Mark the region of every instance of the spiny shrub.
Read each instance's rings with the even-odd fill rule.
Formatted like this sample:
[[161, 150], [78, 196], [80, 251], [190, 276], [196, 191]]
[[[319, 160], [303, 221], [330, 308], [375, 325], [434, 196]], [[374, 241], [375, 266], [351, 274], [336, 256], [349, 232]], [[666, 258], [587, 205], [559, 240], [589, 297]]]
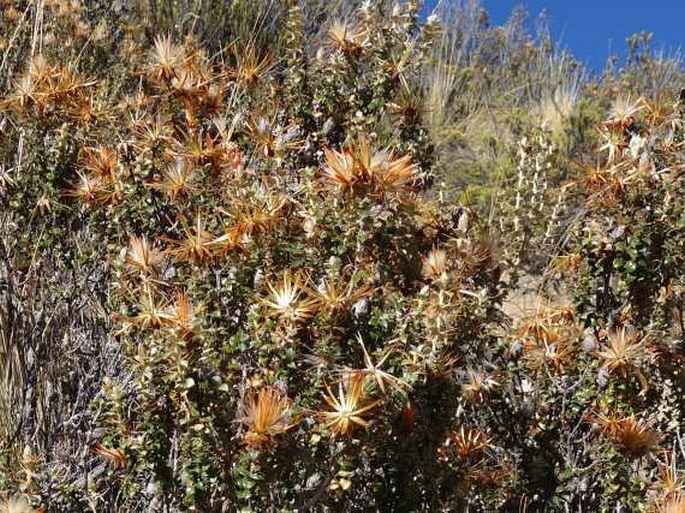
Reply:
[[[568, 162], [568, 154], [588, 152], [588, 126], [608, 93], [576, 109], [577, 64], [560, 57], [557, 72], [543, 64], [553, 50], [524, 42], [520, 16], [500, 31], [479, 15], [451, 32], [434, 17], [421, 23], [417, 1], [391, 6], [371, 1], [327, 17], [320, 2], [275, 2], [266, 10], [188, 1], [100, 4], [45, 2], [3, 6], [2, 19], [11, 29], [1, 67], [9, 72], [3, 86], [0, 152], [0, 396], [0, 508], [24, 511], [282, 511], [306, 510], [471, 511], [678, 511], [682, 506], [682, 206], [683, 106], [666, 94], [649, 99], [620, 96], [599, 128], [597, 165], [580, 179]], [[486, 107], [472, 92], [486, 82], [502, 93], [521, 69], [533, 70], [553, 86], [520, 94], [505, 121], [512, 139], [492, 145], [503, 169], [497, 209], [484, 221], [480, 209], [446, 202], [459, 194], [432, 185], [451, 153], [446, 127]], [[524, 272], [556, 277], [567, 296], [547, 296], [535, 309], [509, 318], [501, 309], [510, 287]], [[556, 89], [568, 92], [563, 122], [555, 128], [543, 108], [523, 113], [525, 106], [557, 100]], [[472, 59], [460, 60], [444, 46], [464, 35], [474, 38]], [[483, 77], [464, 63], [496, 63]], [[432, 74], [445, 78], [432, 89], [423, 80]]]
[[[15, 140], [36, 151], [21, 176], [6, 179], [17, 211], [26, 216], [33, 204], [43, 215], [39, 225], [53, 231], [49, 251], [60, 249], [99, 269], [97, 289], [102, 295], [100, 318], [124, 356], [126, 370], [100, 374], [102, 392], [91, 403], [83, 434], [89, 452], [79, 454], [85, 473], [80, 476], [62, 460], [63, 475], [48, 472], [49, 461], [21, 487], [33, 501], [55, 509], [107, 508], [118, 511], [169, 508], [209, 511], [330, 506], [415, 507], [463, 498], [466, 492], [449, 484], [453, 471], [439, 459], [437, 451], [461, 403], [487, 395], [491, 381], [470, 385], [462, 398], [462, 382], [452, 377], [458, 365], [468, 364], [471, 376], [488, 375], [483, 363], [493, 339], [486, 329], [495, 318], [499, 273], [487, 237], [472, 223], [468, 211], [425, 200], [420, 191], [430, 185], [430, 146], [421, 122], [421, 108], [412, 90], [429, 37], [419, 29], [417, 5], [407, 4], [389, 14], [369, 5], [347, 21], [330, 23], [320, 52], [312, 57], [293, 47], [283, 63], [254, 44], [239, 42], [221, 58], [210, 57], [196, 40], [157, 36], [145, 56], [137, 55], [121, 76], [92, 80], [68, 64], [35, 55], [2, 103], [13, 124]], [[288, 12], [287, 37], [302, 42], [302, 11], [295, 7]], [[478, 460], [477, 480], [497, 470], [502, 463], [492, 453]], [[31, 453], [40, 454], [47, 449], [27, 433]], [[56, 241], [69, 222], [75, 232]]]
[[570, 231], [567, 251], [553, 261], [551, 271], [564, 273], [574, 284], [564, 306], [542, 306], [522, 320], [509, 348], [519, 373], [517, 380], [521, 404], [531, 419], [527, 442], [534, 449], [525, 456], [530, 459], [531, 478], [543, 478], [550, 498], [545, 501], [555, 509], [588, 507], [596, 511], [613, 511], [617, 508], [645, 511], [674, 511], [681, 504], [682, 430], [683, 393], [682, 356], [683, 327], [682, 322], [682, 205], [674, 199], [682, 192], [683, 112], [681, 102], [664, 95], [652, 98], [619, 96], [598, 129], [597, 162], [576, 185], [583, 205], [582, 215]]

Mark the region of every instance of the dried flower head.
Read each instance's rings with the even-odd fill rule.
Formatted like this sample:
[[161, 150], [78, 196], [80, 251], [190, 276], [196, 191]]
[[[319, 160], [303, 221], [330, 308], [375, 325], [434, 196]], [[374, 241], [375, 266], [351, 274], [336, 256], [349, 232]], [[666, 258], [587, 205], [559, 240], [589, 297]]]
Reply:
[[448, 459], [452, 454], [456, 455], [459, 459], [464, 460], [476, 458], [481, 459], [484, 451], [491, 446], [492, 439], [485, 432], [478, 428], [461, 426], [450, 434], [445, 443], [439, 450], [439, 456], [443, 459]]
[[[410, 89], [406, 81], [403, 80], [401, 89], [394, 101], [386, 103], [395, 121], [405, 125], [413, 125], [419, 123], [425, 113], [424, 100], [420, 95]], [[404, 79], [402, 72], [402, 67], [407, 64], [405, 60], [400, 59], [399, 61], [393, 64], [393, 74]]]
[[407, 154], [400, 158], [395, 158], [393, 152], [387, 150], [375, 151], [367, 138], [361, 138], [357, 143], [340, 151], [324, 149], [327, 164], [323, 174], [323, 180], [343, 193], [363, 191], [377, 197], [383, 197], [390, 194], [411, 193], [417, 178], [416, 167], [411, 160], [411, 155]]
[[30, 107], [39, 104], [41, 92], [37, 83], [31, 74], [27, 73], [15, 80], [14, 85], [14, 92], [10, 95], [0, 104], [4, 107], [12, 110], [20, 114]]
[[[656, 485], [661, 498], [670, 498], [681, 495], [685, 492], [685, 481], [682, 476], [682, 472], [677, 467], [676, 457], [673, 451], [666, 451], [664, 460], [659, 462], [659, 473]], [[685, 506], [685, 502], [682, 504]]]
[[333, 49], [337, 50], [349, 55], [356, 55], [362, 50], [366, 42], [369, 32], [365, 29], [357, 27], [348, 22], [342, 21], [337, 21], [332, 24], [327, 33], [329, 41]]
[[261, 235], [265, 234], [283, 218], [284, 210], [287, 200], [284, 195], [265, 191], [245, 201], [236, 201], [231, 212], [220, 208], [220, 212], [233, 218], [235, 228], [243, 234], [248, 236]]
[[499, 384], [496, 380], [489, 375], [474, 369], [467, 369], [467, 377], [464, 383], [462, 383], [461, 388], [462, 395], [467, 402], [476, 403], [481, 403], [485, 401], [490, 394]]
[[137, 272], [146, 276], [154, 276], [158, 275], [165, 258], [163, 252], [150, 245], [145, 237], [138, 237], [132, 234], [130, 237], [128, 250], [127, 250], [125, 263], [130, 272]]
[[296, 150], [305, 146], [299, 135], [301, 130], [294, 124], [283, 125], [278, 123], [275, 119], [271, 119], [266, 115], [251, 115], [246, 124], [247, 131], [258, 152], [265, 157], [275, 157], [277, 162], [281, 162], [289, 151]]
[[382, 166], [377, 171], [375, 177], [374, 189], [377, 194], [404, 193], [408, 193], [412, 191], [417, 179], [417, 172], [416, 167], [412, 162], [411, 155], [407, 154], [399, 158], [395, 158], [393, 153], [389, 151]]
[[252, 391], [242, 400], [239, 409], [239, 420], [246, 426], [248, 430], [243, 439], [248, 445], [259, 448], [269, 447], [273, 442], [273, 437], [285, 432], [293, 426], [291, 408], [292, 402], [285, 394], [275, 387], [266, 387], [261, 389], [257, 395]]
[[340, 192], [347, 193], [352, 192], [359, 179], [357, 175], [355, 161], [352, 155], [347, 151], [338, 152], [338, 151], [325, 148], [324, 150], [327, 166], [324, 171], [324, 180], [331, 185], [337, 188]]
[[202, 215], [199, 211], [196, 216], [193, 228], [188, 225], [184, 218], [179, 219], [186, 238], [180, 240], [166, 239], [173, 245], [167, 250], [173, 259], [179, 262], [188, 262], [201, 263], [209, 261], [213, 257], [211, 248], [213, 240], [211, 233], [206, 230], [205, 223]]
[[355, 161], [357, 173], [360, 179], [369, 185], [373, 194], [380, 196], [391, 193], [410, 192], [416, 179], [416, 168], [411, 162], [411, 156], [408, 154], [398, 159], [395, 158], [393, 152], [387, 149], [377, 151], [372, 148], [370, 141], [363, 136], [357, 143], [351, 146], [350, 151]]
[[172, 134], [171, 122], [160, 115], [158, 115], [151, 119], [147, 116], [141, 116], [130, 121], [131, 129], [135, 137], [135, 141], [133, 145], [140, 154], [158, 153], [167, 148], [172, 144], [174, 140]]
[[372, 293], [372, 288], [368, 286], [356, 287], [356, 278], [354, 275], [348, 280], [344, 280], [340, 275], [323, 278], [319, 284], [313, 291], [313, 295], [317, 305], [317, 309], [325, 312], [332, 317], [349, 311], [350, 306], [365, 297]]
[[360, 334], [356, 334], [356, 338], [362, 349], [364, 356], [364, 369], [357, 370], [349, 372], [362, 374], [372, 381], [380, 391], [384, 394], [386, 393], [386, 384], [398, 388], [406, 387], [410, 388], [407, 383], [389, 373], [382, 370], [382, 366], [393, 350], [387, 350], [379, 360], [375, 364], [368, 352]]
[[235, 54], [236, 65], [232, 75], [236, 79], [239, 84], [248, 89], [252, 89], [259, 85], [263, 76], [269, 72], [273, 66], [271, 54], [267, 53], [260, 54], [260, 52], [256, 46], [252, 44], [248, 44], [247, 46], [241, 49], [236, 49]]
[[611, 165], [616, 162], [617, 158], [621, 156], [624, 149], [628, 147], [628, 139], [625, 133], [610, 130], [603, 127], [598, 129], [599, 131], [601, 146], [600, 144], [599, 152], [607, 151], [607, 165]]
[[249, 235], [245, 233], [243, 229], [239, 226], [225, 226], [223, 229], [223, 234], [213, 239], [210, 243], [211, 249], [214, 255], [218, 258], [223, 258], [237, 250], [240, 250], [249, 239]]
[[186, 196], [197, 189], [195, 182], [197, 177], [192, 165], [184, 159], [178, 158], [174, 165], [167, 167], [163, 174], [162, 180], [158, 182], [150, 184], [151, 187], [159, 190], [166, 194], [171, 201], [174, 202]]
[[617, 373], [625, 377], [631, 369], [636, 369], [639, 365], [649, 354], [645, 338], [641, 338], [639, 332], [631, 326], [624, 326], [612, 332], [609, 336], [608, 344], [604, 344], [603, 349], [596, 354], [605, 361], [603, 367], [611, 373]]
[[79, 153], [79, 163], [84, 170], [106, 180], [116, 181], [116, 170], [118, 163], [118, 156], [116, 150], [107, 146], [83, 148]]
[[107, 180], [99, 176], [92, 176], [77, 171], [78, 180], [70, 183], [70, 188], [64, 192], [65, 196], [77, 199], [83, 203], [93, 206], [97, 206], [110, 203], [116, 198], [116, 194], [111, 187], [111, 183]]
[[362, 416], [380, 403], [380, 401], [375, 401], [363, 406], [364, 393], [363, 388], [365, 377], [364, 373], [353, 372], [338, 382], [338, 393], [337, 397], [326, 384], [327, 395], [324, 395], [324, 399], [333, 410], [320, 412], [320, 416], [330, 430], [333, 436], [350, 434], [353, 430], [355, 425], [365, 427], [369, 424]]
[[427, 279], [434, 280], [440, 278], [447, 269], [447, 255], [444, 250], [437, 248], [433, 248], [423, 260], [423, 269], [422, 267], [423, 276]]
[[565, 340], [559, 343], [538, 345], [540, 344], [526, 345], [524, 358], [526, 363], [533, 369], [539, 369], [543, 367], [547, 367], [557, 371], [563, 371], [565, 364], [569, 362], [574, 353], [572, 345]]
[[629, 127], [637, 114], [648, 106], [646, 98], [642, 96], [633, 100], [630, 95], [619, 95], [613, 102], [607, 119], [604, 124], [609, 127], [617, 127], [623, 130]]
[[613, 413], [606, 415], [597, 415], [597, 421], [603, 433], [611, 438], [621, 451], [631, 456], [637, 457], [655, 451], [663, 438], [661, 433], [651, 428], [648, 421], [638, 420], [635, 415], [623, 417]]
[[173, 43], [171, 38], [168, 34], [167, 36], [156, 36], [154, 43], [154, 47], [150, 55], [149, 64], [147, 70], [149, 76], [158, 82], [169, 81], [174, 77], [178, 69], [183, 63], [186, 57], [186, 52], [183, 47]]
[[517, 330], [517, 334], [520, 338], [531, 341], [537, 344], [547, 344], [557, 342], [561, 337], [558, 327], [550, 318], [537, 311], [530, 316], [526, 316], [522, 324]]
[[129, 323], [141, 330], [162, 328], [166, 323], [166, 302], [155, 299], [158, 294], [149, 282], [145, 282], [139, 292], [139, 296], [136, 301], [136, 308], [138, 313], [134, 316], [123, 320]]
[[192, 303], [188, 295], [183, 291], [179, 291], [176, 296], [176, 301], [171, 307], [164, 312], [163, 317], [166, 323], [179, 330], [183, 338], [187, 338], [191, 335], [196, 318], [196, 313]]
[[289, 268], [283, 271], [281, 279], [275, 283], [267, 282], [267, 287], [270, 293], [262, 302], [269, 309], [268, 316], [273, 317], [277, 317], [287, 322], [299, 323], [311, 317], [315, 313], [316, 301], [308, 298], [302, 299], [306, 291], [304, 285], [302, 276], [298, 273], [293, 274]]

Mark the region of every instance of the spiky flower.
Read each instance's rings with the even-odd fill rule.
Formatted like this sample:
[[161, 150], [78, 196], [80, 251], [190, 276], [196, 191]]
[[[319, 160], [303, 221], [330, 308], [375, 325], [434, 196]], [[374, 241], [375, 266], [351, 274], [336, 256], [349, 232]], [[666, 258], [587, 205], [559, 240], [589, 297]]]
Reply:
[[324, 180], [336, 188], [341, 192], [346, 193], [352, 192], [358, 180], [354, 157], [347, 151], [340, 152], [326, 148], [324, 150], [327, 166], [324, 171]]
[[611, 165], [616, 162], [617, 158], [621, 156], [623, 150], [628, 147], [628, 140], [626, 136], [623, 132], [617, 132], [605, 128], [598, 129], [600, 138], [601, 139], [600, 152], [607, 151], [607, 165]]
[[407, 154], [399, 158], [395, 158], [393, 152], [388, 152], [384, 157], [384, 161], [381, 167], [377, 171], [375, 175], [374, 187], [376, 194], [403, 193], [409, 192], [412, 190], [417, 178], [416, 167], [412, 162], [411, 155]]
[[538, 342], [531, 340], [525, 340], [523, 344], [524, 352], [523, 360], [529, 368], [536, 370], [544, 367], [562, 371], [564, 366], [573, 354], [573, 347], [567, 339], [561, 339], [557, 342]]
[[236, 229], [246, 236], [263, 235], [272, 227], [278, 223], [283, 217], [283, 210], [287, 200], [285, 196], [266, 191], [261, 193], [248, 201], [239, 202], [233, 207], [232, 212], [220, 209], [221, 212], [231, 217], [234, 221]]
[[88, 172], [107, 180], [116, 181], [116, 171], [118, 163], [118, 156], [116, 150], [108, 146], [101, 146], [99, 147], [91, 147], [82, 149], [79, 153], [79, 165]]
[[148, 73], [155, 81], [170, 81], [175, 75], [178, 69], [183, 63], [185, 59], [185, 49], [173, 43], [171, 38], [168, 34], [167, 36], [156, 36], [154, 43], [154, 48], [151, 53], [148, 68]]
[[638, 113], [649, 106], [648, 105], [645, 97], [641, 96], [634, 100], [630, 95], [619, 95], [613, 102], [607, 119], [604, 124], [609, 127], [616, 127], [623, 129], [629, 127]]
[[651, 428], [648, 421], [638, 420], [635, 415], [623, 417], [613, 413], [606, 415], [597, 415], [597, 420], [601, 428], [603, 433], [611, 438], [621, 451], [631, 456], [638, 457], [647, 454], [656, 450], [663, 437], [661, 433]]
[[325, 312], [330, 316], [335, 316], [349, 310], [349, 306], [372, 293], [372, 289], [367, 286], [356, 287], [356, 280], [354, 275], [347, 281], [340, 276], [324, 277], [314, 291], [314, 298], [317, 304], [317, 308]]
[[312, 316], [315, 311], [315, 300], [308, 298], [302, 298], [305, 293], [302, 276], [298, 273], [293, 274], [289, 268], [283, 271], [281, 279], [275, 283], [267, 282], [267, 287], [270, 293], [268, 297], [262, 300], [262, 303], [269, 308], [268, 317], [277, 317], [285, 321], [297, 323], [301, 322]]
[[462, 460], [466, 460], [474, 457], [480, 459], [484, 451], [491, 446], [492, 439], [483, 430], [473, 427], [467, 427], [462, 424], [459, 428], [451, 432], [444, 445], [439, 449], [438, 453], [441, 459], [448, 459], [451, 453], [452, 453]]
[[11, 109], [21, 114], [31, 106], [38, 105], [41, 100], [41, 92], [35, 79], [31, 74], [27, 73], [15, 80], [14, 87], [14, 93], [6, 98], [1, 105], [5, 108]]
[[261, 54], [255, 45], [250, 44], [239, 50], [236, 48], [235, 54], [236, 66], [232, 76], [244, 87], [248, 89], [253, 89], [260, 83], [262, 78], [273, 67], [271, 55], [268, 53]]
[[246, 426], [248, 431], [243, 437], [244, 442], [251, 446], [262, 448], [269, 446], [273, 443], [273, 437], [285, 432], [293, 426], [291, 408], [292, 402], [285, 394], [275, 387], [265, 387], [260, 390], [256, 397], [252, 390], [241, 402], [239, 409], [239, 420]]
[[202, 166], [206, 164], [211, 164], [217, 170], [224, 158], [225, 149], [218, 142], [218, 138], [213, 136], [209, 133], [204, 133], [200, 130], [195, 130], [189, 129], [183, 131], [179, 140], [174, 141], [176, 148], [169, 152], [174, 158], [185, 160], [197, 166]]
[[617, 373], [625, 377], [631, 369], [637, 368], [640, 362], [646, 358], [649, 354], [645, 338], [640, 337], [639, 333], [633, 327], [627, 326], [623, 326], [610, 334], [608, 344], [605, 344], [602, 350], [597, 352], [597, 355], [604, 360], [604, 368], [612, 373]]
[[377, 387], [382, 393], [386, 394], [386, 384], [399, 388], [405, 387], [410, 388], [407, 383], [389, 373], [382, 370], [382, 366], [391, 353], [389, 349], [375, 364], [368, 352], [360, 334], [355, 335], [363, 351], [365, 368], [357, 371], [373, 381]]
[[362, 138], [356, 143], [340, 152], [328, 149], [324, 149], [327, 164], [323, 176], [324, 181], [345, 193], [364, 191], [376, 197], [384, 197], [389, 194], [408, 193], [412, 191], [417, 178], [416, 169], [409, 154], [396, 159], [392, 151], [386, 150], [374, 151], [368, 139]]
[[[659, 495], [662, 499], [680, 496], [684, 498], [683, 494], [685, 491], [685, 481], [682, 475], [682, 471], [677, 468], [677, 456], [671, 451], [666, 451], [664, 460], [659, 462], [660, 470], [656, 484]], [[685, 500], [682, 505], [685, 507]]]
[[183, 291], [178, 291], [175, 303], [168, 309], [164, 313], [163, 318], [167, 324], [180, 330], [182, 338], [186, 338], [190, 336], [196, 319], [196, 313], [192, 303], [188, 295]]
[[350, 434], [353, 430], [355, 425], [367, 428], [368, 423], [362, 416], [379, 404], [378, 400], [362, 406], [364, 397], [363, 386], [365, 379], [365, 374], [358, 372], [351, 372], [345, 379], [338, 382], [338, 395], [336, 396], [326, 384], [327, 395], [323, 395], [325, 400], [333, 411], [320, 411], [320, 417], [331, 431], [333, 436]]
[[138, 237], [131, 234], [125, 262], [131, 272], [138, 272], [143, 275], [150, 276], [159, 274], [160, 268], [165, 258], [163, 252], [150, 245], [145, 237]]
[[349, 55], [354, 55], [359, 53], [363, 49], [369, 32], [365, 29], [356, 27], [348, 22], [342, 21], [337, 21], [332, 24], [327, 33], [330, 44], [333, 49], [337, 50]]
[[275, 157], [277, 161], [281, 161], [286, 156], [287, 152], [301, 148], [305, 145], [299, 137], [299, 130], [296, 125], [290, 124], [285, 126], [278, 124], [276, 120], [270, 120], [268, 116], [261, 116], [252, 115], [248, 120], [246, 126], [248, 133], [258, 152], [265, 157]]
[[468, 402], [475, 403], [483, 403], [489, 395], [499, 384], [493, 377], [480, 371], [473, 369], [468, 369], [466, 380], [461, 386], [462, 395]]
[[243, 230], [240, 226], [225, 226], [223, 234], [213, 239], [210, 243], [211, 249], [215, 256], [219, 258], [224, 257], [241, 248], [248, 239], [248, 235]]
[[128, 322], [142, 330], [160, 328], [166, 324], [166, 306], [164, 302], [158, 302], [156, 298], [157, 294], [148, 281], [142, 287], [139, 293], [139, 297], [136, 304], [138, 312], [135, 316], [125, 319]]
[[525, 317], [521, 325], [517, 330], [517, 334], [521, 339], [528, 340], [537, 344], [545, 344], [556, 343], [561, 337], [559, 328], [551, 317], [545, 315], [537, 309], [534, 313]]
[[[405, 125], [411, 125], [419, 123], [425, 113], [424, 100], [420, 95], [410, 89], [405, 81], [402, 81], [402, 86], [399, 93], [394, 101], [386, 103], [395, 121]], [[399, 59], [393, 66], [393, 74], [404, 79], [402, 72], [402, 68], [406, 63], [406, 59]]]
[[170, 166], [165, 170], [161, 181], [150, 184], [151, 187], [159, 190], [166, 194], [171, 201], [174, 202], [197, 189], [195, 182], [197, 177], [192, 166], [184, 159], [178, 158], [174, 165]]
[[174, 140], [170, 121], [161, 116], [160, 114], [151, 119], [147, 116], [140, 116], [130, 121], [130, 126], [135, 138], [133, 146], [141, 155], [159, 152], [172, 144]]
[[423, 275], [426, 279], [434, 280], [442, 276], [447, 269], [447, 255], [444, 250], [437, 248], [433, 248], [423, 260], [423, 265], [422, 269]]
[[71, 187], [63, 195], [74, 198], [86, 204], [94, 206], [106, 204], [111, 202], [115, 198], [115, 194], [109, 186], [110, 185], [108, 181], [99, 176], [93, 176], [77, 172], [78, 180], [70, 183]]
[[203, 215], [197, 212], [194, 225], [192, 229], [182, 217], [180, 221], [185, 235], [185, 239], [177, 240], [167, 239], [173, 246], [167, 251], [177, 262], [187, 262], [202, 263], [212, 259], [212, 253], [211, 248], [213, 239], [211, 233], [206, 230]]

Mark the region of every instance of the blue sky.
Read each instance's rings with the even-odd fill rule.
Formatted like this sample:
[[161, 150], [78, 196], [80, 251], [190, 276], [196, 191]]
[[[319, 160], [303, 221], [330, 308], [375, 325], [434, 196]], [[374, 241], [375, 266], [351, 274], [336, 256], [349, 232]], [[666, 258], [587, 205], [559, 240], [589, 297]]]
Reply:
[[[515, 6], [520, 5], [527, 7], [533, 22], [544, 9], [547, 13], [553, 37], [565, 47], [571, 50], [578, 59], [593, 69], [600, 70], [604, 65], [609, 54], [616, 53], [623, 58], [626, 37], [642, 29], [653, 33], [652, 45], [653, 49], [663, 48], [666, 52], [680, 50], [685, 51], [685, 0], [536, 0], [482, 0], [483, 5], [490, 14], [492, 22], [498, 25], [504, 23]], [[434, 0], [426, 0], [426, 8], [438, 2]]]

